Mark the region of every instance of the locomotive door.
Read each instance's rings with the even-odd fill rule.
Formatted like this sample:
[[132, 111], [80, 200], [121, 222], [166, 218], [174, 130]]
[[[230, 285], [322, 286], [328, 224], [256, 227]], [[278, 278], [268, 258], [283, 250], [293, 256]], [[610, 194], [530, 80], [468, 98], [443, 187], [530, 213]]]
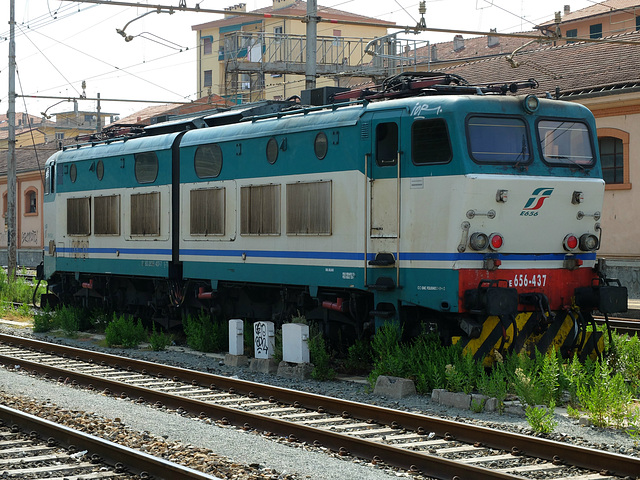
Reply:
[[402, 154], [401, 121], [404, 110], [393, 110], [379, 113], [373, 116], [370, 129], [371, 149], [368, 159], [370, 190], [369, 213], [369, 260], [365, 268], [376, 267], [395, 267], [396, 271], [395, 285], [399, 283], [399, 265], [398, 261], [400, 241], [400, 178]]
[[385, 114], [374, 116], [371, 127], [372, 139], [370, 159], [370, 238], [375, 239], [394, 239], [398, 237], [399, 223], [400, 137], [400, 115], [385, 111]]

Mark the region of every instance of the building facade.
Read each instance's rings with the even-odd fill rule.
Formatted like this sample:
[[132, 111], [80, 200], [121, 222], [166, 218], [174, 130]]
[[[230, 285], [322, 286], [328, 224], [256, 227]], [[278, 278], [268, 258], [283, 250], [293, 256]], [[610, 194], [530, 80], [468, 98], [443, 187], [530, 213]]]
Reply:
[[[230, 8], [224, 19], [193, 26], [199, 46], [197, 68], [199, 96], [218, 94], [237, 103], [260, 100], [282, 100], [300, 93], [305, 87], [304, 67], [306, 56], [306, 24], [300, 21], [307, 13], [307, 2], [292, 0], [273, 0], [273, 6], [247, 13], [245, 3]], [[317, 86], [337, 85], [337, 78], [350, 70], [360, 69], [364, 64], [373, 61], [364, 50], [371, 39], [385, 36], [391, 23], [326, 7], [318, 6], [318, 15], [324, 18], [330, 18], [338, 23], [318, 23], [316, 49], [318, 79]], [[354, 22], [364, 22], [368, 25], [340, 24], [340, 20]], [[298, 17], [296, 19], [282, 18], [278, 16]]]

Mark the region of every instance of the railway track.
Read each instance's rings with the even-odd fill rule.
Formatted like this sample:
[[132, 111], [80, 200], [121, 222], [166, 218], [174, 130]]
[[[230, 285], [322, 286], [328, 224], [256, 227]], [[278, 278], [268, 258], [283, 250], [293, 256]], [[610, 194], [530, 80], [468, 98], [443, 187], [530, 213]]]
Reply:
[[[612, 330], [613, 330], [620, 334], [624, 334], [632, 336], [640, 332], [640, 320], [631, 318], [609, 317], [609, 324]], [[597, 325], [605, 325], [605, 321], [604, 317], [595, 316], [594, 319]]]
[[0, 405], [0, 479], [45, 479], [54, 480], [73, 479], [80, 480], [115, 479], [119, 480], [154, 479], [216, 480], [216, 478], [190, 469], [67, 427], [33, 415]]
[[583, 480], [595, 479], [634, 478], [640, 471], [640, 459], [477, 426], [250, 382], [189, 370], [0, 334], [0, 362], [6, 365], [19, 365], [23, 370], [75, 385], [84, 386], [136, 401], [165, 407], [204, 418], [208, 417], [222, 424], [232, 424], [247, 430], [258, 430], [267, 435], [279, 435], [293, 442], [301, 441], [331, 449], [343, 455], [352, 455], [436, 478], [481, 478], [485, 479], [548, 478]]

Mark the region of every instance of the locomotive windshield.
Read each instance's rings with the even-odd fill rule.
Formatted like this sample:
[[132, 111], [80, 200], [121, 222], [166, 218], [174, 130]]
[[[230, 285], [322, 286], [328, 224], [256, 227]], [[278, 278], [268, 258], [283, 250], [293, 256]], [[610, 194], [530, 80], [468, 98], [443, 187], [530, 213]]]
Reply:
[[479, 163], [502, 164], [524, 164], [529, 163], [531, 156], [530, 143], [526, 125], [522, 119], [505, 117], [483, 117], [475, 116], [469, 118], [467, 125], [468, 129], [469, 148], [472, 158]]
[[544, 161], [551, 164], [559, 165], [584, 167], [592, 165], [594, 161], [594, 157], [591, 145], [588, 128], [586, 124], [574, 121], [542, 120], [538, 124], [538, 135], [540, 147]]

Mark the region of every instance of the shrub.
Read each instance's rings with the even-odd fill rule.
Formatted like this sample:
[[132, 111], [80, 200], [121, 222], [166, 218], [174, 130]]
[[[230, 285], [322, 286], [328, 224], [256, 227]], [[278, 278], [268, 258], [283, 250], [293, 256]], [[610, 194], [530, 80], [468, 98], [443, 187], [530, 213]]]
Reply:
[[163, 351], [168, 346], [172, 343], [172, 339], [170, 335], [165, 334], [163, 330], [156, 331], [155, 322], [152, 326], [152, 332], [149, 339], [150, 344], [153, 351]]
[[66, 336], [71, 337], [76, 336], [80, 325], [80, 313], [76, 308], [64, 306], [56, 311], [56, 323]]
[[640, 396], [640, 340], [637, 333], [631, 337], [624, 335], [615, 335], [614, 337], [617, 365], [617, 369], [629, 384], [633, 394], [636, 398]]
[[371, 347], [370, 343], [363, 340], [358, 339], [355, 343], [348, 348], [347, 357], [344, 363], [345, 370], [350, 373], [361, 373], [366, 372], [370, 369], [371, 359]]
[[324, 339], [321, 333], [318, 333], [309, 337], [308, 342], [311, 363], [315, 366], [314, 367], [311, 373], [312, 378], [322, 381], [327, 380], [331, 380], [335, 378], [335, 371], [330, 366], [330, 356]]
[[50, 308], [46, 308], [39, 311], [36, 311], [33, 317], [33, 332], [37, 333], [41, 333], [48, 332], [56, 328], [55, 319], [55, 312], [49, 309]]
[[189, 315], [183, 318], [183, 327], [186, 337], [187, 345], [195, 350], [206, 352], [213, 352], [226, 351], [228, 344], [228, 322], [219, 322], [213, 321], [209, 314], [203, 311], [196, 317]]
[[118, 317], [115, 313], [113, 319], [107, 326], [105, 332], [106, 342], [109, 347], [118, 345], [127, 348], [136, 348], [142, 341], [146, 340], [147, 336], [141, 320], [138, 320], [136, 324], [133, 319], [123, 315]]

